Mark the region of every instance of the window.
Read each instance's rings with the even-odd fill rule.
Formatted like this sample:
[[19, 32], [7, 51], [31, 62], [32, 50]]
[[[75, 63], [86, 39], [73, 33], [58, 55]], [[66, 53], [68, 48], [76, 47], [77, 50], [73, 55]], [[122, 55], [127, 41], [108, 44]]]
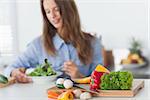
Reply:
[[11, 30], [11, 26], [9, 25], [0, 25], [0, 56], [12, 56], [13, 54], [13, 38]]
[[4, 57], [13, 56], [14, 54], [14, 36], [13, 32], [14, 33], [12, 29], [12, 23], [14, 16], [12, 12], [14, 5], [13, 7], [14, 2], [10, 2], [10, 0], [5, 0], [7, 1], [0, 0], [0, 57]]

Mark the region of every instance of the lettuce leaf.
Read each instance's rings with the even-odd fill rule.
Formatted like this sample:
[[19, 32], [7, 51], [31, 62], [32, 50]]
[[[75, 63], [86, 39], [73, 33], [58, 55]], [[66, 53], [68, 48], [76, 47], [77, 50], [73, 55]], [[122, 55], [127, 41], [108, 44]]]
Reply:
[[117, 72], [112, 72], [108, 74], [104, 74], [101, 78], [100, 88], [103, 90], [127, 90], [131, 89], [133, 80], [133, 76], [131, 72], [127, 71], [119, 71]]

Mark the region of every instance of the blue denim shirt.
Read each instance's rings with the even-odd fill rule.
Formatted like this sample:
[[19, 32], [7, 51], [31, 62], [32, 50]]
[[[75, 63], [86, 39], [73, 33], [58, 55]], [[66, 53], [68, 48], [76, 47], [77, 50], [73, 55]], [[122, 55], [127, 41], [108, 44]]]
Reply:
[[39, 63], [40, 64], [44, 63], [44, 59], [47, 58], [50, 63], [52, 64], [52, 68], [56, 71], [60, 70], [64, 62], [70, 60], [74, 62], [77, 66], [82, 74], [88, 77], [95, 68], [97, 64], [102, 64], [102, 60], [101, 47], [102, 47], [100, 42], [101, 41], [96, 38], [92, 41], [92, 46], [94, 53], [92, 54], [94, 54], [92, 59], [92, 63], [88, 65], [83, 64], [79, 59], [77, 53], [77, 51], [72, 44], [66, 44], [63, 39], [60, 38], [59, 35], [56, 34], [53, 39], [53, 42], [57, 52], [56, 56], [54, 56], [48, 55], [44, 48], [41, 38], [42, 37], [38, 37], [31, 42], [27, 47], [26, 51], [22, 54], [10, 65], [5, 69], [5, 72], [4, 72], [7, 77], [9, 77], [12, 70], [16, 68], [23, 67], [28, 68], [32, 67], [36, 67]]

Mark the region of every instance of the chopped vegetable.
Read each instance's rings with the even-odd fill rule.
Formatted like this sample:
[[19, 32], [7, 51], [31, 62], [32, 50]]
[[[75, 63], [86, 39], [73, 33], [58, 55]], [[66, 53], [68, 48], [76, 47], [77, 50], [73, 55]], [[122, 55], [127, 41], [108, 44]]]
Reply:
[[8, 78], [1, 74], [0, 75], [0, 83], [5, 84], [9, 83], [8, 82]]
[[82, 93], [83, 92], [79, 89], [75, 89], [73, 92], [76, 98], [79, 98]]
[[63, 88], [68, 89], [73, 87], [73, 82], [69, 79], [58, 78], [56, 82], [56, 85], [58, 88], [65, 89]]
[[59, 95], [60, 94], [54, 91], [48, 91], [48, 98], [55, 99], [57, 99]]
[[91, 80], [91, 79], [90, 75], [89, 77], [80, 78], [74, 79], [72, 80], [76, 83], [81, 84], [89, 84]]
[[98, 64], [93, 72], [92, 72], [91, 76], [90, 89], [90, 90], [94, 91], [98, 91], [99, 87], [100, 88], [99, 84], [101, 83], [101, 76], [106, 73], [110, 73], [110, 71], [106, 68], [104, 68], [106, 67], [100, 64]]
[[127, 90], [131, 89], [133, 80], [133, 76], [131, 72], [125, 71], [120, 71], [116, 72], [110, 72], [110, 74], [104, 74], [101, 78], [101, 82], [100, 86], [102, 90]]
[[73, 86], [73, 82], [71, 80], [67, 79], [63, 82], [65, 83], [63, 84], [66, 89], [72, 88]]
[[56, 88], [57, 87], [61, 89], [65, 89], [64, 85], [62, 84], [56, 84]]
[[74, 97], [71, 91], [69, 90], [65, 92], [64, 92], [58, 96], [57, 100], [74, 100]]
[[63, 84], [65, 80], [62, 78], [58, 78], [56, 82], [56, 84]]
[[56, 87], [63, 89], [65, 88], [63, 84], [65, 80], [62, 78], [58, 78], [56, 82]]
[[91, 94], [88, 92], [84, 92], [80, 95], [80, 99], [83, 100], [87, 100], [92, 98]]

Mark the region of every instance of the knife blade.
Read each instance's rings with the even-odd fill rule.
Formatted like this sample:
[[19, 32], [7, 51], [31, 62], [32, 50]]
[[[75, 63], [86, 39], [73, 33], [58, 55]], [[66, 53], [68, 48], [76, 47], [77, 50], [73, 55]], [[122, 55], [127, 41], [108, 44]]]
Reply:
[[90, 90], [88, 85], [82, 84], [74, 84], [74, 88], [75, 87], [85, 90], [87, 92], [93, 93], [94, 94], [99, 95], [99, 92]]

